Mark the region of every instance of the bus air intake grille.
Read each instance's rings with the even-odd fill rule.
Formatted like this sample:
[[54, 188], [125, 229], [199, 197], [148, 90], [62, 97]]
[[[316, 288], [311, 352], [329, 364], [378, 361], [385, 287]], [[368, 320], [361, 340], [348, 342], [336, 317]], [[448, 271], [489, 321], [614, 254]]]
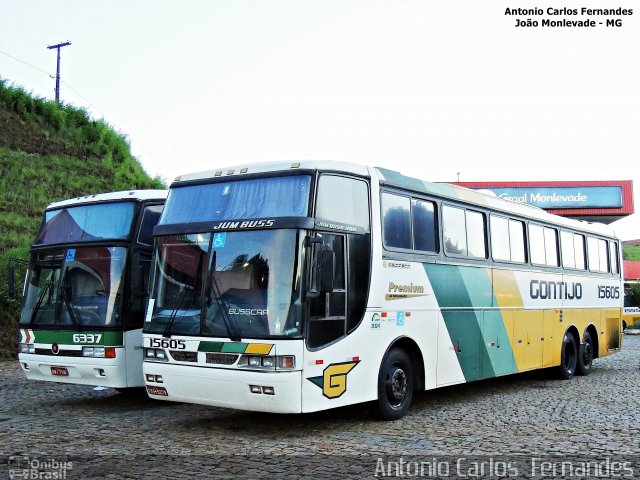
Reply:
[[226, 365], [231, 365], [235, 363], [238, 359], [239, 355], [234, 354], [216, 353], [206, 353], [206, 362], [208, 363]]
[[75, 350], [59, 349], [57, 353], [53, 353], [51, 348], [35, 348], [35, 354], [40, 355], [45, 355], [65, 357], [82, 357], [82, 350]]
[[170, 350], [169, 352], [171, 356], [175, 361], [190, 362], [197, 362], [197, 352]]

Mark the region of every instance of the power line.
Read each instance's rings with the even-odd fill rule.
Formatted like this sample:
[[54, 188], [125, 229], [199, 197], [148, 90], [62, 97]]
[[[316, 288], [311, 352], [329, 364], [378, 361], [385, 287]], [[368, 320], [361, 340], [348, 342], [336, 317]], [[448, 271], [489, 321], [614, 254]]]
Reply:
[[0, 54], [2, 54], [12, 59], [30, 67], [39, 71], [46, 74], [46, 75], [50, 76], [52, 75], [48, 72], [40, 68], [20, 59], [14, 56], [0, 50]]
[[105, 114], [99, 109], [94, 105], [85, 97], [82, 94], [66, 81], [61, 81], [64, 85], [74, 92], [77, 96], [86, 102], [90, 108], [91, 108], [97, 112], [103, 117], [105, 117]]
[[[157, 161], [164, 166], [169, 166], [169, 164], [158, 156], [154, 151], [143, 144], [131, 134], [127, 134], [127, 136]], [[66, 81], [59, 80], [63, 83], [79, 97], [86, 102], [88, 106], [100, 114], [103, 118], [107, 115], [94, 105], [83, 95], [76, 89]], [[50, 77], [54, 77], [50, 73], [43, 69], [33, 65], [12, 55], [0, 50], [0, 54], [4, 55], [16, 61], [43, 73]]]

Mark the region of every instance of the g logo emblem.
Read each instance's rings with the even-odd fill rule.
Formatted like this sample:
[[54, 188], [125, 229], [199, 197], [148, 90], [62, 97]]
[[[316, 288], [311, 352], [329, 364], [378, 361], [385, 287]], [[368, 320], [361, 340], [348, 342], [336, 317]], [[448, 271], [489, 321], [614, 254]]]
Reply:
[[338, 398], [347, 391], [347, 375], [360, 361], [356, 361], [354, 362], [348, 362], [333, 364], [330, 365], [325, 368], [322, 376], [307, 378], [310, 381], [322, 389], [324, 396], [330, 399]]

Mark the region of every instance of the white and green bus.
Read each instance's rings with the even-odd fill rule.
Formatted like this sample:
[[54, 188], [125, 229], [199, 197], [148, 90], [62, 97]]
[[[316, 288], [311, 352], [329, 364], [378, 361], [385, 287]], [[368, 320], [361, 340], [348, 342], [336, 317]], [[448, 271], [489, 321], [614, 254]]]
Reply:
[[552, 366], [562, 379], [591, 372], [593, 360], [621, 349], [622, 286], [619, 242], [610, 228], [549, 215], [545, 211], [452, 185], [428, 183], [389, 170], [336, 162], [299, 162], [245, 165], [178, 177], [171, 186], [165, 210], [155, 231], [153, 281], [144, 327], [146, 391], [152, 398], [256, 411], [288, 413], [309, 412], [369, 401], [380, 418], [397, 420], [407, 412], [414, 392]]
[[50, 204], [45, 211], [42, 223], [31, 250], [29, 267], [24, 287], [24, 304], [19, 324], [20, 332], [19, 362], [28, 379], [111, 387], [124, 391], [128, 389], [144, 387], [142, 371], [142, 327], [148, 291], [154, 228], [160, 218], [167, 192], [160, 190], [143, 190], [107, 193], [77, 198]]

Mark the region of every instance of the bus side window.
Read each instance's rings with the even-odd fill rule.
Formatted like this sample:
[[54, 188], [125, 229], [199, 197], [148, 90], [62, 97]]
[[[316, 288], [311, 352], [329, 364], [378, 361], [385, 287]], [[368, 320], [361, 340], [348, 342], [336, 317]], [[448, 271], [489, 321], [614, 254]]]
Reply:
[[[308, 344], [309, 348], [318, 348], [336, 340], [346, 334], [346, 301], [345, 268], [345, 236], [322, 233], [318, 233], [317, 238], [321, 238], [322, 242], [314, 244], [313, 254], [314, 262], [311, 275], [311, 291], [315, 291], [318, 295], [309, 297], [309, 321]], [[315, 264], [321, 258], [332, 258], [326, 254], [320, 255], [322, 250], [333, 253], [333, 283], [331, 291], [322, 291], [319, 278], [314, 278]]]
[[381, 198], [383, 222], [383, 238], [385, 246], [390, 247], [408, 249], [412, 249], [411, 230], [410, 203], [410, 198], [392, 194], [383, 193]]
[[611, 273], [616, 274], [616, 275], [620, 273], [618, 255], [618, 244], [612, 240], [609, 245], [610, 245], [610, 257]]
[[148, 206], [144, 209], [142, 220], [140, 226], [137, 242], [144, 245], [153, 245], [153, 230], [158, 222], [163, 209], [163, 205], [154, 205]]
[[442, 207], [443, 215], [444, 246], [446, 254], [463, 255], [467, 255], [467, 243], [465, 221], [465, 214], [463, 209], [452, 207], [446, 205]]
[[436, 239], [437, 233], [435, 215], [435, 205], [433, 202], [413, 199], [411, 212], [412, 214], [414, 249], [422, 251], [428, 251], [433, 252], [437, 251], [437, 243]]

